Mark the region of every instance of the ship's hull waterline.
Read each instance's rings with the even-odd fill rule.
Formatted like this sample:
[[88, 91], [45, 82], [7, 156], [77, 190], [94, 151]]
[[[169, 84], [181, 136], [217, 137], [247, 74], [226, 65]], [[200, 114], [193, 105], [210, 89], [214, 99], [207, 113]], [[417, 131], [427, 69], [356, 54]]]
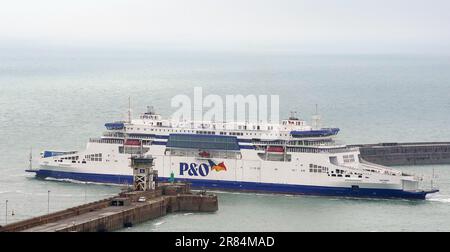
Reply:
[[[179, 181], [190, 183], [194, 189], [205, 189], [231, 191], [248, 192], [281, 194], [304, 195], [344, 197], [392, 199], [425, 199], [427, 194], [437, 192], [435, 191], [429, 191], [411, 192], [394, 189], [384, 189], [362, 188], [357, 189], [333, 187], [315, 186], [293, 185], [266, 183], [244, 182], [213, 180], [187, 179], [180, 179]], [[65, 179], [86, 182], [92, 182], [110, 184], [123, 184], [130, 185], [133, 181], [133, 177], [129, 175], [96, 174], [92, 173], [81, 173], [45, 170], [38, 170], [35, 175], [40, 178], [46, 178]], [[159, 177], [158, 180], [162, 182], [166, 182], [170, 179], [167, 177]]]

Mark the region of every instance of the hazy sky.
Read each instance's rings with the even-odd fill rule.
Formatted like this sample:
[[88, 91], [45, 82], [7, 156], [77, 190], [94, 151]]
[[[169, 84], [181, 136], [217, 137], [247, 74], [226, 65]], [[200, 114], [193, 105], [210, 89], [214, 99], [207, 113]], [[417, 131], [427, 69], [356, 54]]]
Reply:
[[54, 0], [26, 1], [22, 0], [0, 0], [0, 44], [47, 44], [67, 46], [102, 46], [138, 48], [170, 47], [191, 49], [294, 50], [308, 52], [450, 52], [450, 1], [446, 0], [202, 0], [77, 0], [70, 1]]

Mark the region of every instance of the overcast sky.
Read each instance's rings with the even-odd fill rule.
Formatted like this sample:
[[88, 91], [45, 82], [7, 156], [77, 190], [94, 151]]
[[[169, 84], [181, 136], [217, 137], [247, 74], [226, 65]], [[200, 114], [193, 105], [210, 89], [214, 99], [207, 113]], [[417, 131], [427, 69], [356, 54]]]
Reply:
[[14, 0], [1, 2], [0, 9], [0, 44], [44, 44], [68, 46], [103, 46], [133, 48], [147, 48], [168, 47], [194, 49], [280, 50], [292, 50], [309, 52], [450, 52], [450, 1], [446, 0], [202, 0], [77, 0], [70, 1], [58, 0], [43, 0], [37, 1]]

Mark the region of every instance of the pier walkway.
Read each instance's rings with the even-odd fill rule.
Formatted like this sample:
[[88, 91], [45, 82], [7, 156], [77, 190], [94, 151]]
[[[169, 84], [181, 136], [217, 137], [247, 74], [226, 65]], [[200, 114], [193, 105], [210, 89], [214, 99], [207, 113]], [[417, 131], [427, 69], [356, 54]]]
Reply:
[[142, 191], [124, 192], [115, 197], [79, 206], [57, 212], [10, 224], [0, 228], [0, 232], [16, 232], [20, 231], [31, 232], [97, 232], [112, 231], [126, 227], [130, 227], [135, 224], [160, 217], [169, 213], [181, 211], [198, 212], [214, 212], [218, 210], [218, 201], [216, 195], [201, 193], [193, 194], [190, 190], [189, 184], [177, 183], [173, 184], [165, 183], [158, 186], [157, 190], [151, 191]]

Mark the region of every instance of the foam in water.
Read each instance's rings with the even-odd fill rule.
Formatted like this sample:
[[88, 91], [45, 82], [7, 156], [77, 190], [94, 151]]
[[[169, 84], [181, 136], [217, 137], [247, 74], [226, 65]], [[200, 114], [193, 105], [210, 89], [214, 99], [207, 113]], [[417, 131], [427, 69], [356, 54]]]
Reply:
[[65, 182], [79, 184], [85, 184], [100, 185], [113, 186], [120, 187], [127, 186], [122, 184], [109, 183], [91, 182], [82, 181], [78, 180], [70, 179], [62, 179], [47, 177], [45, 180], [61, 182]]
[[445, 198], [445, 196], [437, 197], [427, 197], [426, 201], [427, 200], [428, 201], [437, 202], [446, 203], [450, 203], [450, 198], [447, 197], [449, 197], [448, 194]]
[[159, 226], [165, 223], [165, 221], [161, 221], [161, 222], [154, 223], [153, 225], [155, 226]]

